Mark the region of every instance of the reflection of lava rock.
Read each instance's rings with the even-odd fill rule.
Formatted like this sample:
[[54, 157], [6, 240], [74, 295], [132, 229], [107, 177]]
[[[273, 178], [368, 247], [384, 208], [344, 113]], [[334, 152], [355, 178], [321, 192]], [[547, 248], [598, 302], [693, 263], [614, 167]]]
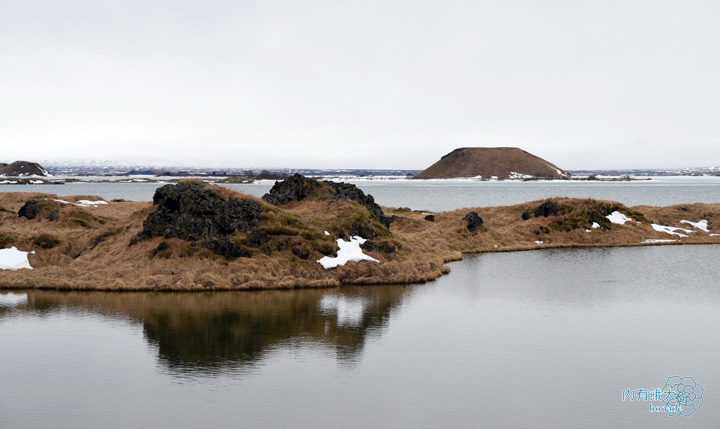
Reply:
[[280, 205], [296, 201], [301, 201], [310, 196], [313, 191], [322, 187], [326, 188], [328, 196], [322, 198], [353, 201], [364, 207], [370, 212], [373, 217], [387, 228], [393, 220], [387, 217], [376, 203], [371, 195], [367, 195], [354, 185], [350, 184], [327, 181], [320, 182], [314, 179], [303, 176], [298, 173], [280, 182], [276, 182], [270, 191], [261, 198], [274, 205]]
[[150, 213], [143, 224], [143, 230], [132, 240], [133, 244], [153, 237], [178, 238], [189, 241], [203, 240], [202, 245], [216, 253], [228, 257], [246, 256], [245, 252], [233, 241], [226, 237], [236, 231], [245, 232], [254, 237], [253, 242], [262, 243], [262, 234], [257, 228], [261, 210], [260, 205], [252, 199], [225, 198], [201, 183], [180, 183], [175, 185], [166, 185], [158, 189], [153, 198], [154, 203], [158, 206], [156, 210]]
[[476, 232], [477, 228], [483, 226], [483, 219], [479, 216], [477, 212], [470, 212], [462, 219], [467, 221], [467, 229], [471, 232]]

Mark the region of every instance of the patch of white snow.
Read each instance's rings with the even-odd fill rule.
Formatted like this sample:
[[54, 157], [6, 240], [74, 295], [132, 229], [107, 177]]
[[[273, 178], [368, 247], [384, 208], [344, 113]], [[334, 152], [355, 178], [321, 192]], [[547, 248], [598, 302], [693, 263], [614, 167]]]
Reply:
[[618, 211], [615, 211], [605, 217], [613, 223], [622, 225], [627, 222], [632, 221], [632, 219], [623, 214]]
[[354, 236], [347, 242], [342, 239], [338, 239], [337, 242], [340, 249], [337, 252], [337, 257], [333, 258], [326, 256], [316, 261], [319, 263], [326, 269], [334, 268], [340, 266], [344, 266], [347, 262], [352, 261], [358, 262], [364, 260], [370, 260], [379, 263], [379, 261], [363, 253], [360, 245], [364, 243], [366, 240], [358, 236]]
[[675, 242], [679, 241], [675, 239], [647, 239], [640, 243], [643, 244], [663, 243]]
[[99, 205], [106, 205], [109, 204], [105, 201], [100, 200], [96, 201], [84, 200], [80, 200], [75, 203], [75, 205], [82, 207], [96, 207]]
[[539, 244], [544, 244], [544, 242], [539, 240], [537, 240], [536, 239], [535, 244], [541, 245]]
[[688, 224], [697, 229], [699, 229], [705, 232], [709, 233], [708, 225], [708, 221], [706, 220], [701, 220], [697, 222], [693, 222], [685, 220], [681, 220], [680, 223], [683, 223]]
[[331, 235], [330, 234], [328, 231], [324, 231], [324, 235], [327, 236]]
[[0, 270], [12, 270], [14, 271], [20, 269], [32, 269], [28, 259], [28, 254], [34, 254], [34, 251], [30, 252], [19, 251], [16, 247], [12, 247], [8, 249], [0, 249]]
[[597, 222], [593, 222], [592, 227], [594, 229], [600, 228], [600, 226]]
[[[652, 228], [657, 231], [666, 233], [672, 235], [676, 235], [682, 237], [689, 237], [687, 233], [693, 233], [694, 231], [676, 227], [665, 226], [656, 224], [651, 224]], [[685, 233], [685, 234], [676, 231], [681, 231]]]

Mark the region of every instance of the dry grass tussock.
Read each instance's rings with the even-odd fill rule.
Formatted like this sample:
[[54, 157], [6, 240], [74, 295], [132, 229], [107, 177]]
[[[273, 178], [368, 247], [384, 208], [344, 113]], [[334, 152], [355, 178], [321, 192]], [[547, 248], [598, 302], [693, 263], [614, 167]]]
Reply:
[[[386, 214], [398, 216], [388, 230], [371, 217], [367, 210], [354, 202], [325, 199], [311, 199], [278, 207], [221, 187], [211, 187], [226, 197], [251, 198], [260, 204], [262, 211], [258, 228], [269, 238], [262, 248], [246, 246], [248, 238], [242, 231], [230, 237], [251, 256], [231, 259], [216, 254], [195, 242], [159, 237], [128, 245], [142, 228], [146, 216], [155, 209], [150, 203], [117, 201], [95, 207], [62, 206], [57, 220], [40, 217], [31, 220], [17, 215], [18, 210], [30, 199], [43, 201], [57, 199], [53, 194], [0, 193], [0, 247], [15, 246], [21, 250], [37, 252], [29, 257], [34, 270], [0, 271], [0, 287], [82, 290], [160, 290], [194, 291], [276, 289], [364, 284], [402, 284], [429, 281], [449, 272], [446, 262], [461, 259], [463, 253], [524, 250], [552, 247], [627, 246], [641, 245], [646, 239], [677, 239], [677, 243], [720, 243], [720, 238], [681, 222], [707, 220], [711, 233], [720, 234], [720, 204], [699, 204], [665, 207], [626, 207], [616, 202], [562, 198], [531, 202], [512, 206], [466, 209], [437, 213], [433, 222], [424, 219], [426, 214], [407, 210], [384, 208]], [[375, 247], [367, 253], [381, 262], [351, 262], [341, 267], [325, 270], [316, 261], [322, 257], [336, 255], [338, 237], [347, 239], [353, 226], [365, 225]], [[685, 238], [654, 231], [651, 222], [695, 231]], [[623, 225], [603, 221], [611, 211], [619, 211], [634, 220]], [[477, 212], [484, 222], [473, 232], [468, 229], [465, 215], [471, 211]], [[537, 210], [543, 204], [555, 211], [546, 217]], [[98, 198], [64, 197], [68, 201]], [[592, 228], [593, 220], [600, 220], [601, 228]]]

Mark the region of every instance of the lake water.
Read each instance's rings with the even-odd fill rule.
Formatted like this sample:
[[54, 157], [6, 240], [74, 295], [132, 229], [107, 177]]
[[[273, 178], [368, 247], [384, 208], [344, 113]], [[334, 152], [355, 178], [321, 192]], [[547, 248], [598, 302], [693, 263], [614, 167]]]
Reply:
[[[638, 205], [651, 205], [662, 206], [679, 204], [720, 202], [720, 177], [659, 177], [649, 181], [619, 182], [548, 181], [523, 182], [519, 181], [465, 181], [438, 180], [426, 181], [404, 180], [349, 180], [365, 192], [371, 194], [379, 204], [391, 207], [408, 207], [416, 210], [445, 211], [468, 207], [483, 207], [515, 204], [559, 196], [563, 197], [590, 198], [618, 201], [629, 206]], [[137, 201], [151, 201], [156, 188], [164, 184], [154, 183], [100, 183], [84, 182], [61, 185], [0, 185], [0, 192], [45, 192], [62, 196], [75, 195], [93, 195], [108, 199], [120, 198]], [[262, 181], [254, 184], [228, 184], [223, 186], [257, 197], [264, 195], [273, 185], [274, 181]]]
[[[720, 291], [718, 287], [720, 246], [664, 246], [660, 247], [537, 251], [477, 255], [451, 265], [452, 274], [424, 285], [208, 294], [74, 293], [35, 291], [0, 295], [0, 428], [18, 428], [339, 427], [359, 428], [376, 427], [633, 427], [712, 427], [720, 420], [717, 388], [720, 384]], [[648, 409], [659, 401], [622, 400], [622, 390], [662, 388], [668, 376], [692, 376], [704, 389], [704, 406], [682, 421]]]
[[[716, 427], [719, 420], [720, 352], [720, 245], [530, 251], [475, 255], [450, 264], [452, 273], [426, 285], [347, 287], [336, 289], [203, 294], [0, 292], [0, 428], [54, 428], [349, 427], [429, 428], [522, 427]], [[558, 195], [609, 199], [631, 204], [661, 205], [698, 202], [720, 202], [720, 180], [676, 178], [650, 182], [588, 184], [553, 182], [356, 182], [382, 204], [432, 210], [515, 203]], [[623, 391], [662, 388], [670, 376], [690, 376], [703, 387], [703, 406], [690, 417], [671, 418], [665, 412], [650, 412], [650, 407], [665, 405], [660, 401], [623, 399]], [[105, 198], [150, 199], [157, 184], [75, 184], [41, 187], [43, 192], [98, 195]], [[256, 196], [266, 192], [271, 183], [236, 186]], [[31, 188], [16, 186], [0, 192]]]

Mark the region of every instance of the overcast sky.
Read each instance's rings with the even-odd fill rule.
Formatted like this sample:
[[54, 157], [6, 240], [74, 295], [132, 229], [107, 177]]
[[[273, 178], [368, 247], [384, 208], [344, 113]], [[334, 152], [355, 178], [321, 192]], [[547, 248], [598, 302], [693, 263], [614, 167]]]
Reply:
[[517, 146], [568, 169], [652, 168], [720, 165], [720, 1], [551, 1], [297, 0], [293, 1], [89, 0], [0, 0], [0, 161], [108, 159], [163, 164], [229, 167], [380, 168], [423, 169], [457, 147]]

